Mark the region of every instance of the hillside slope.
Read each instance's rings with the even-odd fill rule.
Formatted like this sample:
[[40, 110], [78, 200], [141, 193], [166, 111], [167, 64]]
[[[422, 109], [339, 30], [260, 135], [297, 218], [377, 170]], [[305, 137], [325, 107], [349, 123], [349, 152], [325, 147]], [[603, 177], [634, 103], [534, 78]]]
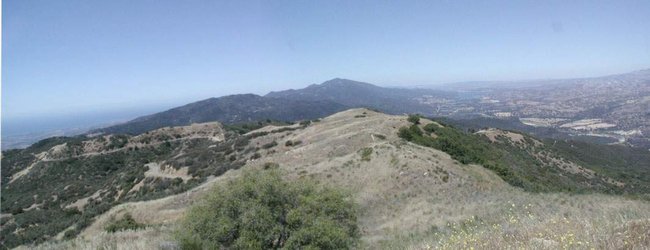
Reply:
[[159, 129], [135, 136], [121, 135], [106, 135], [94, 137], [52, 138], [40, 142], [24, 150], [13, 150], [2, 153], [2, 202], [0, 207], [2, 214], [2, 245], [8, 247], [20, 244], [39, 242], [54, 238], [60, 239], [73, 237], [92, 222], [93, 218], [115, 205], [128, 201], [158, 198], [185, 191], [204, 181], [207, 176], [216, 175], [243, 165], [249, 152], [244, 152], [244, 146], [248, 144], [248, 137], [224, 130], [220, 123], [206, 123], [180, 127]]
[[345, 105], [323, 100], [294, 100], [265, 97], [252, 94], [240, 94], [208, 99], [192, 103], [162, 112], [138, 118], [128, 122], [94, 131], [112, 134], [139, 134], [151, 130], [171, 126], [182, 126], [197, 123], [217, 121], [226, 124], [242, 123], [269, 119], [284, 121], [293, 121], [323, 117], [345, 109]]
[[[438, 149], [448, 153], [455, 159], [466, 164], [472, 163], [481, 165], [496, 172], [499, 176], [512, 185], [533, 192], [563, 191], [568, 192], [600, 192], [616, 194], [627, 194], [649, 199], [650, 181], [645, 173], [650, 173], [650, 154], [641, 149], [615, 145], [599, 145], [572, 141], [540, 140], [522, 133], [491, 128], [481, 130], [471, 134], [446, 124], [443, 126], [439, 123], [423, 125], [414, 124], [400, 128], [399, 136], [417, 144]], [[417, 115], [409, 117], [417, 120]]]
[[[391, 116], [364, 109], [354, 109], [335, 114], [306, 126], [264, 128], [247, 134], [250, 139], [246, 148], [252, 148], [242, 169], [250, 169], [277, 166], [286, 173], [288, 179], [310, 178], [321, 184], [343, 187], [349, 190], [360, 207], [359, 221], [365, 248], [426, 248], [431, 247], [466, 248], [470, 246], [485, 248], [531, 247], [546, 248], [616, 248], [630, 245], [649, 246], [648, 237], [642, 235], [650, 226], [650, 202], [597, 194], [576, 195], [567, 193], [530, 193], [509, 185], [493, 171], [478, 165], [461, 163], [442, 151], [408, 142], [398, 137], [397, 129], [411, 125], [404, 116]], [[240, 170], [231, 170], [185, 193], [150, 201], [128, 202], [114, 207], [100, 216], [74, 240], [43, 245], [44, 248], [64, 249], [68, 248], [127, 247], [143, 249], [154, 249], [174, 244], [170, 233], [187, 208], [213, 186], [240, 175]], [[148, 229], [111, 234], [104, 232], [104, 225], [128, 212], [140, 223], [150, 225]], [[422, 118], [420, 127], [429, 125], [444, 126]], [[519, 138], [515, 135], [506, 134], [485, 139]], [[560, 174], [571, 173], [560, 168]]]

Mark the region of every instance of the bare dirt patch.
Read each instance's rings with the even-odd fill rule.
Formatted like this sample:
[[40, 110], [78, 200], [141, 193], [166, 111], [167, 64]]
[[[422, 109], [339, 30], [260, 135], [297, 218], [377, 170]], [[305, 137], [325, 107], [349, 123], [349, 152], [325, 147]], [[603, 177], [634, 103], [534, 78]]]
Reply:
[[8, 182], [9, 184], [13, 182], [19, 178], [28, 174], [35, 165], [44, 159], [46, 159], [48, 154], [47, 152], [43, 152], [36, 155], [35, 154], [36, 158], [30, 165], [24, 169], [12, 175], [10, 181]]
[[66, 206], [66, 208], [75, 208], [79, 210], [79, 211], [83, 211], [84, 207], [89, 201], [91, 199], [95, 200], [100, 199], [101, 193], [106, 192], [106, 190], [102, 190], [100, 189], [88, 197], [82, 198]]
[[193, 178], [188, 172], [189, 168], [187, 167], [183, 167], [179, 169], [176, 169], [170, 166], [166, 165], [162, 165], [155, 163], [149, 163], [145, 165], [149, 169], [145, 173], [145, 177], [164, 178], [171, 178], [169, 179], [180, 178], [184, 180], [182, 181], [186, 181]]

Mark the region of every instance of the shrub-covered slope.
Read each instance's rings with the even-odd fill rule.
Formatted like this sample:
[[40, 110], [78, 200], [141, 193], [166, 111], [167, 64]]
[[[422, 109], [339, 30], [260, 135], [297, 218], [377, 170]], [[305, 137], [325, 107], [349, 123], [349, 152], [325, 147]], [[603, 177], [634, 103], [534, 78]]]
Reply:
[[511, 185], [533, 191], [599, 192], [605, 193], [638, 195], [646, 198], [650, 190], [650, 179], [642, 173], [650, 173], [650, 154], [639, 149], [629, 147], [608, 145], [599, 145], [582, 142], [547, 140], [542, 141], [522, 133], [493, 129], [486, 129], [470, 133], [441, 122], [429, 123], [425, 125], [419, 123], [417, 116], [411, 116], [412, 125], [400, 128], [399, 133], [400, 137], [421, 145], [438, 149], [450, 154], [454, 159], [466, 164], [478, 164], [492, 170]]
[[259, 157], [256, 146], [249, 146], [249, 139], [273, 132], [269, 131], [244, 135], [240, 135], [256, 124], [232, 125], [226, 130], [218, 123], [206, 123], [180, 127], [163, 128], [135, 136], [125, 135], [107, 135], [92, 137], [62, 137], [46, 139], [24, 150], [11, 150], [2, 153], [2, 203], [0, 207], [2, 214], [2, 243], [6, 248], [21, 244], [41, 242], [48, 239], [73, 237], [91, 223], [94, 217], [123, 202], [158, 198], [185, 191], [205, 181], [207, 177], [220, 175], [228, 170], [238, 168], [251, 158]]
[[320, 118], [346, 109], [345, 105], [325, 100], [295, 100], [266, 97], [250, 94], [240, 94], [207, 99], [171, 109], [163, 112], [137, 118], [125, 123], [97, 130], [93, 132], [138, 134], [155, 129], [170, 126], [183, 126], [191, 124], [217, 121], [226, 124], [234, 124], [259, 121], [269, 119], [284, 121], [291, 121]]
[[[606, 192], [635, 193], [643, 190], [635, 188], [626, 190], [632, 181], [601, 170], [547, 148], [548, 143], [510, 131], [490, 130], [468, 133], [425, 119], [419, 119], [417, 126], [426, 142], [412, 143], [399, 137], [399, 128], [412, 126], [405, 116], [391, 116], [364, 109], [352, 109], [315, 121], [287, 126], [277, 124], [249, 131], [253, 126], [241, 126], [239, 130], [247, 140], [242, 142], [235, 159], [244, 165], [208, 179], [202, 184], [183, 193], [141, 202], [124, 201], [98, 216], [73, 240], [39, 246], [45, 249], [89, 248], [159, 248], [178, 244], [171, 233], [191, 205], [208, 197], [213, 186], [225, 186], [229, 181], [242, 176], [242, 170], [278, 168], [285, 173], [282, 178], [291, 182], [308, 180], [321, 187], [335, 187], [349, 191], [359, 210], [357, 217], [362, 248], [469, 248], [514, 248], [542, 246], [549, 248], [621, 248], [625, 242], [641, 247], [650, 245], [636, 235], [650, 226], [650, 204], [646, 201], [601, 193]], [[137, 225], [144, 225], [143, 229], [112, 233], [106, 232], [107, 225], [129, 213]], [[481, 161], [485, 163], [501, 163], [511, 176], [522, 179], [524, 189], [547, 192], [528, 192], [505, 181], [513, 182], [496, 168], [472, 163]], [[142, 176], [164, 176], [171, 173], [166, 171], [149, 172], [150, 168]], [[541, 163], [536, 172], [524, 171], [536, 164], [523, 165], [529, 161]], [[174, 163], [177, 155], [186, 155], [188, 146], [171, 154]], [[593, 183], [593, 190], [585, 182], [572, 181], [571, 174]], [[206, 143], [202, 147], [218, 150], [220, 143]], [[510, 155], [509, 147], [516, 148], [521, 155]], [[218, 154], [207, 158], [223, 162], [229, 159], [218, 158]], [[502, 153], [498, 159], [481, 153]], [[15, 220], [12, 215], [2, 221]], [[507, 165], [511, 158], [517, 164]], [[576, 194], [575, 190], [591, 194]], [[185, 163], [177, 165], [182, 170]], [[159, 166], [167, 163], [156, 161]], [[534, 153], [539, 153], [537, 161]]]

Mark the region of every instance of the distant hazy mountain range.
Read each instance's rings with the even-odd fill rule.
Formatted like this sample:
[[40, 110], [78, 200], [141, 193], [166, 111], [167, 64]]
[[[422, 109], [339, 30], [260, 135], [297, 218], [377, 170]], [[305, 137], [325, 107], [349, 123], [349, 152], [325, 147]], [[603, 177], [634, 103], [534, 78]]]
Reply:
[[453, 93], [442, 91], [422, 89], [407, 89], [385, 88], [366, 83], [337, 78], [317, 85], [315, 84], [303, 89], [272, 92], [264, 96], [251, 94], [233, 95], [216, 98], [212, 98], [189, 104], [162, 112], [138, 118], [126, 123], [92, 131], [96, 132], [137, 134], [150, 130], [170, 126], [178, 126], [211, 121], [217, 121], [227, 124], [243, 123], [266, 119], [289, 121], [312, 119], [329, 115], [348, 108], [357, 107], [365, 107], [377, 109], [391, 114], [406, 113], [429, 113], [430, 106], [415, 100], [422, 95], [428, 95], [443, 98], [453, 96]]
[[[120, 124], [90, 131], [90, 133], [116, 133], [137, 134], [162, 127], [188, 125], [194, 123], [217, 121], [227, 124], [236, 124], [268, 119], [286, 121], [312, 119], [329, 115], [348, 108], [366, 107], [391, 114], [418, 113], [429, 116], [446, 117], [461, 121], [469, 127], [497, 126], [506, 129], [515, 129], [531, 133], [542, 137], [583, 139], [597, 142], [626, 144], [650, 148], [650, 70], [642, 70], [624, 74], [590, 78], [504, 82], [471, 82], [414, 88], [388, 88], [351, 80], [337, 78], [318, 84], [312, 84], [305, 88], [271, 92], [264, 96], [249, 94], [233, 95], [203, 100], [165, 111], [145, 116]], [[27, 143], [26, 138], [20, 138], [23, 145]]]
[[418, 113], [429, 116], [448, 117], [458, 120], [464, 120], [468, 127], [480, 127], [484, 125], [498, 125], [502, 128], [523, 130], [543, 137], [583, 139], [596, 142], [628, 144], [650, 148], [650, 70], [642, 70], [623, 74], [591, 78], [506, 82], [475, 82], [452, 84], [428, 88], [388, 88], [351, 80], [337, 78], [318, 84], [313, 84], [305, 88], [271, 92], [264, 96], [248, 94], [212, 98], [136, 119], [126, 123], [93, 131], [98, 132], [135, 134], [162, 127], [185, 125], [198, 122], [217, 121], [227, 124], [233, 124], [266, 119], [293, 121], [325, 116], [348, 108], [367, 107], [391, 114]]

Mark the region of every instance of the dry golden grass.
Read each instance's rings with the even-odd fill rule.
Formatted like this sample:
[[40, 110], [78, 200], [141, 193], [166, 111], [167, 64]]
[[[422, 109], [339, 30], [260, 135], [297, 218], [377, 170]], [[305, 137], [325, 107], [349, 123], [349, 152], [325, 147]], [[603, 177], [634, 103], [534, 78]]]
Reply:
[[[404, 142], [396, 134], [397, 128], [408, 124], [405, 116], [391, 116], [362, 109], [353, 109], [330, 116], [303, 129], [270, 134], [253, 139], [250, 144], [257, 146], [276, 141], [278, 146], [259, 150], [262, 158], [248, 162], [244, 168], [262, 168], [266, 162], [278, 163], [288, 179], [310, 178], [321, 184], [343, 187], [351, 191], [360, 208], [359, 222], [365, 248], [374, 249], [381, 247], [393, 249], [462, 248], [492, 249], [525, 248], [571, 249], [578, 248], [616, 249], [649, 248], [648, 236], [650, 213], [650, 203], [603, 195], [533, 194], [511, 187], [492, 172], [480, 166], [459, 164], [441, 151]], [[168, 229], [174, 225], [192, 203], [203, 195], [213, 185], [218, 185], [227, 179], [239, 176], [241, 170], [233, 170], [186, 193], [151, 201], [122, 204], [102, 215], [75, 240], [49, 245], [51, 249], [92, 247], [98, 244], [116, 244], [114, 249], [136, 249], [129, 245], [146, 247], [157, 246], [154, 241], [165, 241], [169, 239]], [[137, 222], [155, 226], [144, 232], [130, 232], [143, 237], [126, 242], [112, 243], [127, 235], [111, 235], [104, 233], [103, 229], [109, 217], [130, 212]], [[285, 140], [302, 141], [298, 146], [285, 146]], [[362, 153], [364, 148], [373, 148], [369, 156]]]
[[22, 246], [16, 249], [54, 250], [74, 249], [121, 250], [147, 250], [170, 249], [176, 249], [172, 237], [172, 227], [166, 226], [161, 226], [157, 227], [150, 227], [135, 231], [129, 230], [112, 233], [100, 232], [89, 238], [85, 238], [79, 237], [73, 240], [58, 242], [51, 242], [35, 246]]
[[468, 214], [467, 219], [431, 229], [427, 232], [400, 235], [383, 243], [382, 247], [388, 249], [527, 249], [648, 249], [650, 245], [650, 205], [646, 202], [630, 200], [624, 198], [601, 195], [535, 194], [531, 194], [516, 191], [505, 194], [500, 198], [493, 197], [504, 204], [485, 205], [486, 215], [473, 217]]

